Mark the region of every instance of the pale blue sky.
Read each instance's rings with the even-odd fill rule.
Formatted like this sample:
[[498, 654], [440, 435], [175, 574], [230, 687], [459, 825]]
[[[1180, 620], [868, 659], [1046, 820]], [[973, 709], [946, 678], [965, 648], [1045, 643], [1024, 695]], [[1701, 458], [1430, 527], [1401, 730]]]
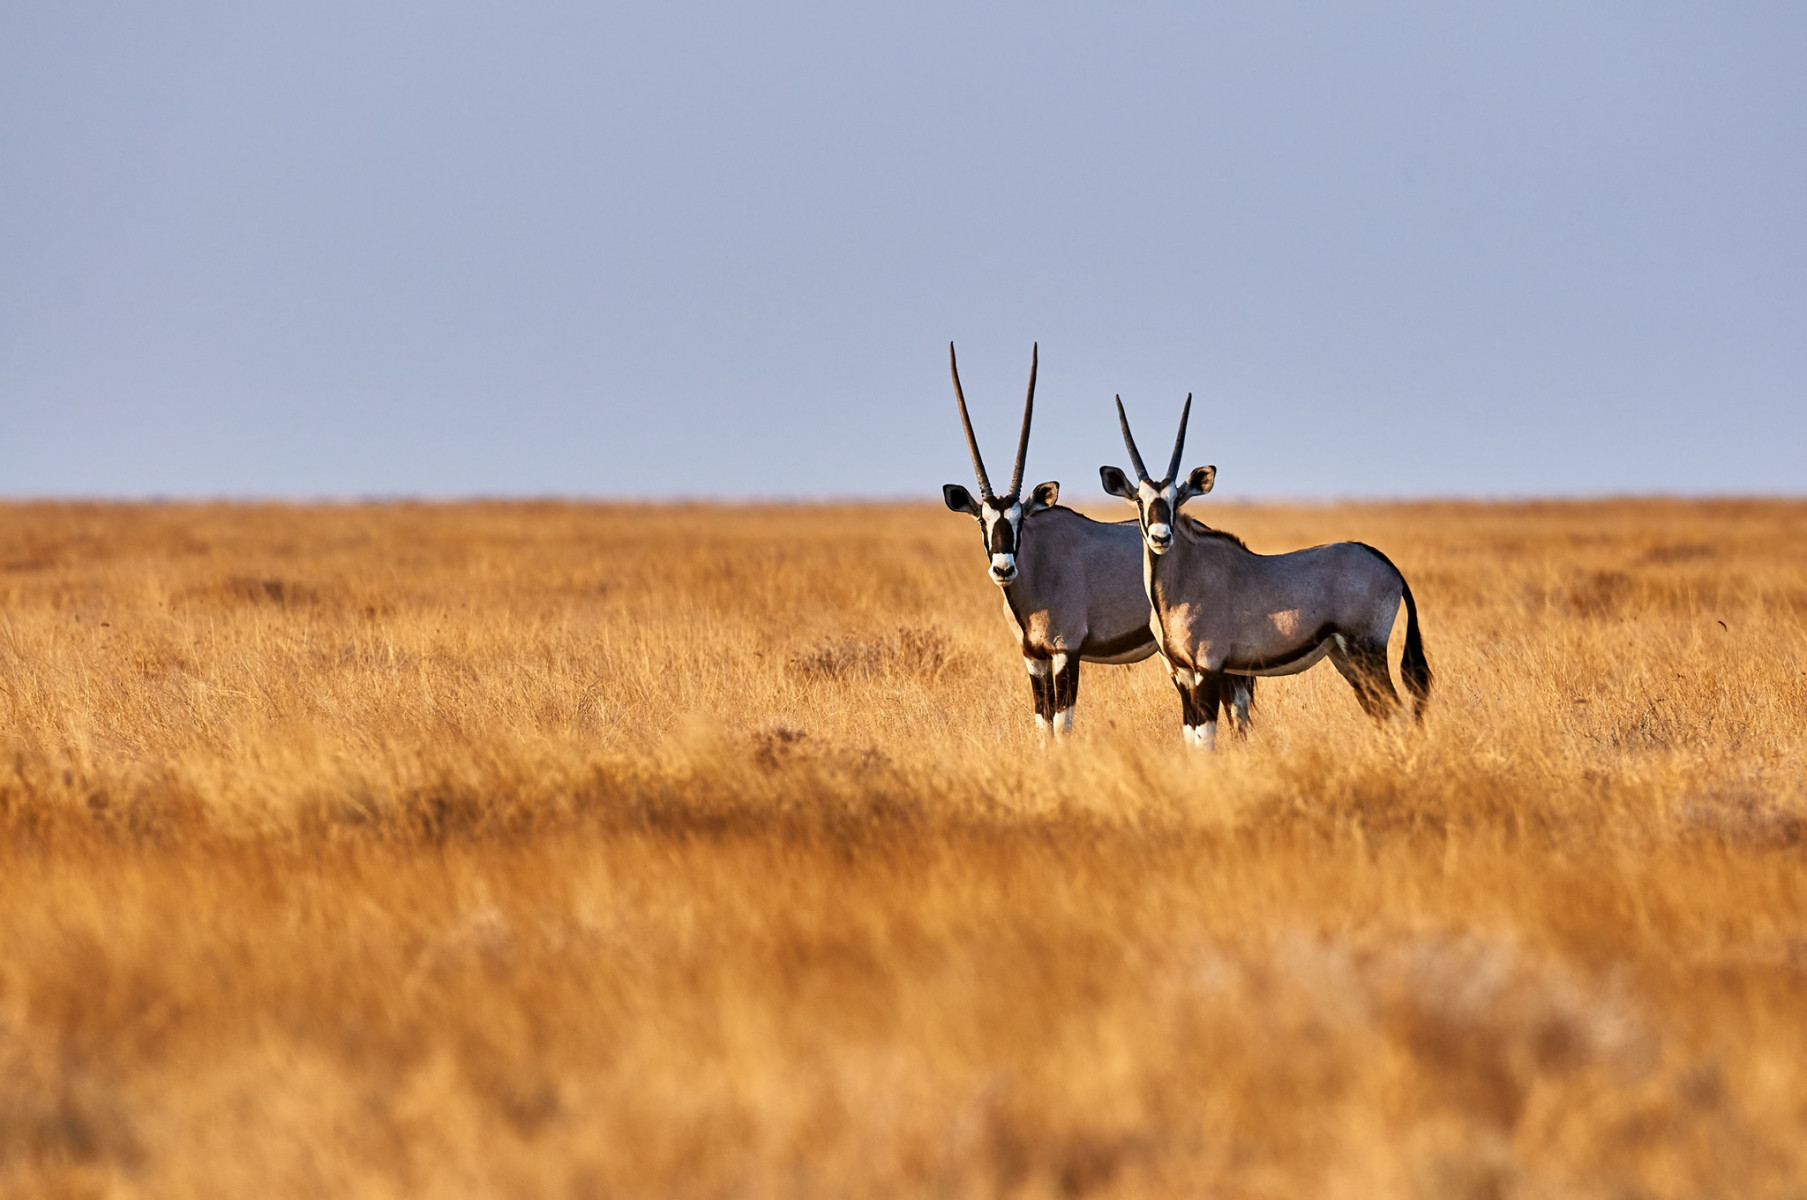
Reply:
[[1225, 496], [1807, 491], [1807, 7], [1785, 3], [1171, 4], [756, 5], [11, 3], [0, 9], [0, 495], [921, 495], [970, 478], [944, 362], [951, 337], [995, 474], [1006, 475], [1032, 340], [1042, 343], [1040, 418], [1027, 474], [1098, 499], [1097, 464], [1123, 461], [1109, 399], [1121, 390], [1148, 443], [1166, 444], [1183, 394], [1197, 393], [1189, 462], [1216, 462]]

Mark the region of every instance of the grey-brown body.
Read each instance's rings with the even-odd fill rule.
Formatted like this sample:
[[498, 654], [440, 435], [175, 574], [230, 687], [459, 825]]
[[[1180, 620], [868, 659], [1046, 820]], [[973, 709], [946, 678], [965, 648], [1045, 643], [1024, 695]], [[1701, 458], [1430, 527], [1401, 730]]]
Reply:
[[1173, 543], [1163, 555], [1146, 554], [1147, 595], [1165, 659], [1193, 671], [1264, 675], [1295, 675], [1329, 656], [1346, 677], [1356, 670], [1355, 660], [1374, 650], [1384, 656], [1399, 606], [1410, 592], [1402, 575], [1384, 555], [1363, 543], [1341, 542], [1275, 555], [1256, 554], [1229, 536], [1184, 518], [1176, 522]]
[[1363, 543], [1341, 542], [1275, 555], [1256, 554], [1231, 537], [1185, 518], [1176, 521], [1173, 544], [1162, 556], [1147, 555], [1147, 594], [1166, 658], [1195, 670], [1225, 671], [1255, 675], [1286, 675], [1300, 672], [1338, 649], [1338, 642], [1386, 645], [1405, 589], [1404, 579], [1387, 558]]
[[1132, 523], [1106, 525], [1061, 506], [1039, 507], [1022, 518], [1016, 546], [1014, 578], [1002, 587], [1005, 612], [1016, 628], [1031, 687], [1037, 727], [1060, 735], [1071, 731], [1082, 661], [1123, 664], [1144, 660], [1156, 652], [1156, 641], [1147, 619], [1148, 604], [1140, 582], [1140, 533]]
[[1136, 506], [1143, 551], [1143, 578], [1152, 627], [1182, 703], [1183, 730], [1188, 743], [1214, 745], [1219, 705], [1238, 676], [1297, 674], [1328, 657], [1353, 687], [1364, 710], [1378, 718], [1396, 712], [1399, 702], [1387, 663], [1388, 640], [1401, 602], [1408, 618], [1401, 674], [1420, 718], [1432, 684], [1412, 593], [1402, 574], [1381, 552], [1363, 543], [1343, 542], [1276, 555], [1255, 554], [1238, 539], [1178, 514], [1182, 504], [1213, 489], [1216, 467], [1197, 467], [1182, 480], [1178, 475], [1191, 399], [1188, 395], [1166, 476], [1152, 480], [1136, 447], [1119, 397], [1118, 416], [1137, 479], [1110, 465], [1100, 469], [1104, 489]]
[[1387, 663], [1388, 640], [1401, 602], [1408, 608], [1408, 637], [1401, 673], [1421, 716], [1431, 680], [1417, 624], [1415, 603], [1404, 577], [1384, 555], [1364, 543], [1340, 542], [1277, 555], [1256, 554], [1232, 537], [1182, 517], [1173, 522], [1172, 540], [1159, 556], [1144, 546], [1144, 572], [1153, 628], [1180, 694], [1188, 739], [1207, 746], [1214, 742], [1219, 693], [1228, 675], [1296, 675], [1327, 657], [1353, 688], [1364, 711], [1377, 718], [1393, 714], [1399, 704]]
[[1094, 662], [1125, 663], [1140, 661], [1154, 654], [1157, 645], [1148, 620], [1148, 601], [1141, 584], [1141, 535], [1134, 521], [1103, 524], [1062, 506], [1038, 510], [1025, 518], [1017, 557], [1018, 575], [1003, 591], [1006, 611], [1018, 627], [1025, 657], [1051, 659], [1058, 654]]

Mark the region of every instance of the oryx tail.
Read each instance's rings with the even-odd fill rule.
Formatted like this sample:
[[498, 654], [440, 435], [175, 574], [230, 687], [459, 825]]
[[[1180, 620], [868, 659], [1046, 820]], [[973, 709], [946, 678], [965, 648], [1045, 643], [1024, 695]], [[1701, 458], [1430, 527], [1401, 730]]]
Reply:
[[1407, 616], [1407, 624], [1400, 668], [1401, 679], [1412, 698], [1413, 719], [1421, 723], [1428, 702], [1433, 682], [1433, 674], [1426, 655], [1413, 594], [1403, 572], [1381, 551], [1368, 543], [1352, 543], [1366, 550], [1386, 564], [1396, 577]]
[[1427, 705], [1433, 681], [1433, 675], [1426, 656], [1421, 634], [1415, 601], [1409, 585], [1401, 574], [1402, 595], [1407, 614], [1407, 625], [1401, 665], [1401, 675], [1405, 686], [1412, 696], [1414, 719], [1421, 722]]

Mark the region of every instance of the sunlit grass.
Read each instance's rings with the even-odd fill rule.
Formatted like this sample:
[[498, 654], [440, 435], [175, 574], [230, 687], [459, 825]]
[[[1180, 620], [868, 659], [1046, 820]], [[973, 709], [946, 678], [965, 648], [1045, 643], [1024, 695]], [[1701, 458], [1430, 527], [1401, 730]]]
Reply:
[[1330, 669], [1261, 684], [1255, 736], [1206, 756], [1181, 745], [1177, 698], [1156, 664], [1084, 669], [1075, 741], [1046, 748], [1032, 732], [1028, 686], [969, 522], [930, 508], [639, 508], [536, 504], [310, 507], [9, 505], [0, 530], [0, 1184], [20, 1194], [653, 1195], [1799, 1196], [1807, 1150], [1807, 505], [1775, 502], [1249, 507], [1201, 502], [1198, 513], [1269, 551], [1351, 536], [1380, 545], [1412, 579], [1438, 684], [1425, 727], [1374, 727]]

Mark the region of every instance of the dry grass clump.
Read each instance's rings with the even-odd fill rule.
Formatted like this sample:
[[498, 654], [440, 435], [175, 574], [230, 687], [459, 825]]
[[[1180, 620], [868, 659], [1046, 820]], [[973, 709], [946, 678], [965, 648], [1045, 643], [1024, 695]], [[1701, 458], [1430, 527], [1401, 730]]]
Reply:
[[1262, 551], [1351, 536], [1381, 545], [1413, 580], [1439, 685], [1424, 728], [1373, 728], [1328, 669], [1263, 685], [1254, 737], [1207, 757], [1180, 745], [1177, 703], [1157, 664], [1084, 671], [1077, 739], [1052, 750], [1032, 736], [1027, 686], [968, 524], [926, 508], [644, 508], [547, 504], [283, 506], [9, 505], [0, 521], [0, 1190], [22, 1195], [1325, 1196], [1800, 1197], [1807, 1157], [1807, 504], [1650, 502], [1205, 509]]

